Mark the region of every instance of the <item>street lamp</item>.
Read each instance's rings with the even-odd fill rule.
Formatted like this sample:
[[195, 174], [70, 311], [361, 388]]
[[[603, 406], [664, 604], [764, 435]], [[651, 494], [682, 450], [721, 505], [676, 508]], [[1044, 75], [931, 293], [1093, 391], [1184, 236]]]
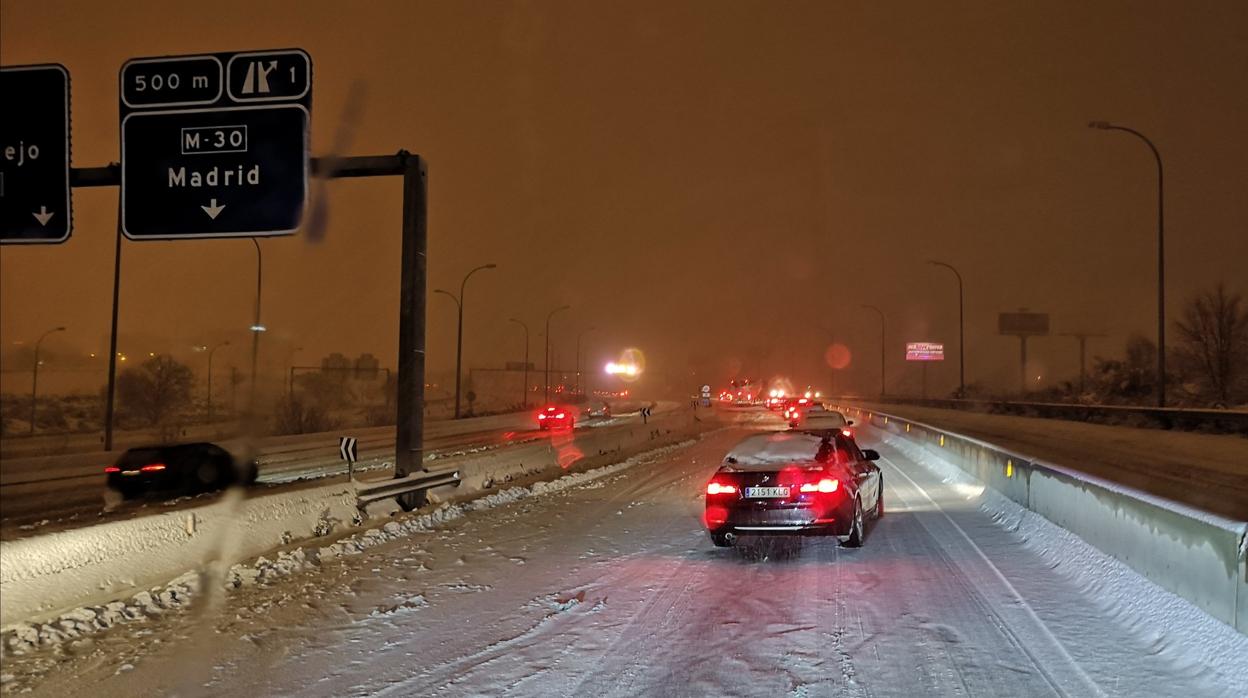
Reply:
[[213, 356], [216, 350], [224, 346], [228, 346], [231, 342], [225, 341], [211, 348], [208, 353], [207, 376], [207, 419], [210, 426], [212, 424], [213, 414], [212, 385], [212, 368]]
[[958, 270], [950, 264], [934, 260], [928, 260], [929, 264], [946, 268], [952, 271], [956, 277], [958, 282], [959, 310], [959, 368], [960, 372], [958, 397], [964, 399], [965, 395], [964, 322], [963, 279]]
[[595, 330], [595, 327], [591, 326], [578, 333], [576, 347], [576, 394], [582, 394], [581, 383], [580, 385], [581, 375], [581, 341], [583, 336], [587, 333]]
[[462, 370], [463, 324], [463, 303], [466, 283], [471, 276], [479, 271], [487, 269], [495, 269], [497, 265], [490, 263], [475, 268], [469, 271], [463, 279], [458, 298], [449, 292], [435, 290], [435, 293], [442, 293], [451, 297], [456, 300], [458, 311], [456, 366], [456, 381], [454, 418], [458, 419], [461, 415], [460, 405]]
[[520, 325], [524, 331], [524, 345], [523, 384], [522, 409], [527, 409], [528, 378], [529, 358], [529, 330], [526, 323], [514, 318], [509, 318], [509, 322], [514, 322]]
[[881, 386], [880, 395], [884, 396], [886, 393], [885, 387], [886, 383], [886, 366], [885, 357], [886, 355], [885, 342], [886, 337], [885, 332], [885, 317], [883, 312], [877, 306], [864, 304], [861, 307], [872, 310], [879, 315], [881, 323], [881, 343], [880, 347], [881, 377]]
[[1158, 279], [1157, 286], [1158, 298], [1157, 302], [1158, 320], [1157, 363], [1157, 402], [1159, 407], [1165, 407], [1166, 396], [1165, 335], [1165, 275], [1164, 216], [1164, 184], [1162, 160], [1158, 150], [1151, 140], [1137, 130], [1105, 121], [1094, 121], [1089, 123], [1090, 128], [1102, 130], [1114, 130], [1126, 132], [1140, 139], [1149, 147], [1156, 160], [1158, 193], [1157, 198], [1157, 241]]
[[549, 403], [550, 377], [550, 350], [551, 346], [550, 333], [550, 322], [552, 317], [557, 313], [561, 311], [570, 309], [571, 305], [564, 305], [551, 310], [546, 319], [545, 330], [545, 359], [544, 402]]
[[261, 322], [262, 258], [262, 252], [256, 237], [251, 238], [256, 251], [257, 261], [256, 287], [254, 321], [250, 329], [252, 333], [251, 374], [250, 394], [249, 398], [251, 411], [255, 409], [258, 355], [258, 347], [261, 333], [267, 330]]
[[29, 432], [32, 437], [35, 432], [37, 397], [37, 390], [38, 370], [40, 362], [39, 357], [40, 346], [45, 337], [53, 333], [63, 331], [67, 328], [60, 326], [45, 331], [38, 339], [35, 345], [34, 356], [34, 364], [32, 370], [32, 383], [31, 406], [30, 427]]

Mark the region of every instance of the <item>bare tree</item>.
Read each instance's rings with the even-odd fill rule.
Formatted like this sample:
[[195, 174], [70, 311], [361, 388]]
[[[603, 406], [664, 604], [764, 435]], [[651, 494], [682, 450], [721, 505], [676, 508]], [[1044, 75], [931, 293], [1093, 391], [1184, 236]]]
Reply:
[[123, 371], [118, 377], [117, 390], [119, 400], [124, 409], [142, 419], [149, 425], [159, 425], [168, 421], [182, 408], [188, 404], [193, 382], [193, 371], [166, 354], [147, 359], [140, 367]]
[[1228, 293], [1223, 283], [1219, 282], [1214, 288], [1201, 292], [1185, 304], [1181, 317], [1175, 324], [1179, 332], [1180, 349], [1190, 361], [1213, 395], [1223, 404], [1228, 403], [1237, 380], [1244, 374], [1248, 357], [1248, 308], [1243, 307], [1241, 295]]

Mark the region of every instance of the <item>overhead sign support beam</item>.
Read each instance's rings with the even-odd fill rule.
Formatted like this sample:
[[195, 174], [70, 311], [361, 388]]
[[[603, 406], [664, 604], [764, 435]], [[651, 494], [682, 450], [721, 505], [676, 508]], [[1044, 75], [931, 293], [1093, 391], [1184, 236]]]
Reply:
[[[427, 167], [422, 157], [400, 150], [396, 155], [310, 159], [311, 170], [317, 176], [329, 179], [390, 176], [403, 176], [403, 202], [398, 394], [399, 421], [397, 425], [395, 474], [396, 480], [423, 471], [423, 420], [425, 357], [425, 326], [427, 253]], [[121, 185], [120, 167], [115, 164], [103, 167], [70, 169], [70, 186], [88, 188]], [[409, 510], [423, 505], [426, 496], [423, 490], [399, 494], [400, 505]], [[111, 442], [111, 424], [106, 426]]]

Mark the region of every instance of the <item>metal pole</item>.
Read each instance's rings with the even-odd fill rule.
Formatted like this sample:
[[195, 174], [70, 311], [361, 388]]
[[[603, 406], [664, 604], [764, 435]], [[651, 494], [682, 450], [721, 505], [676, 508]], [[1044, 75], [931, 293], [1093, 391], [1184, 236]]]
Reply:
[[1158, 193], [1157, 212], [1158, 217], [1157, 228], [1157, 312], [1158, 316], [1157, 349], [1157, 403], [1159, 407], [1166, 407], [1166, 385], [1167, 381], [1165, 357], [1166, 348], [1165, 337], [1165, 256], [1164, 233], [1164, 177], [1162, 159], [1156, 146], [1149, 138], [1137, 130], [1103, 121], [1094, 121], [1089, 124], [1090, 127], [1103, 130], [1118, 130], [1134, 135], [1146, 144], [1156, 160]]
[[965, 370], [964, 351], [965, 347], [964, 334], [964, 307], [963, 280], [959, 271], [950, 264], [943, 262], [932, 260], [928, 263], [947, 268], [955, 274], [958, 284], [959, 308], [959, 366], [960, 372], [958, 397], [965, 397]]
[[[401, 262], [400, 318], [395, 477], [399, 478], [423, 470], [423, 416], [425, 369], [425, 334], [427, 251], [427, 171], [422, 157], [401, 151], [399, 155], [403, 177], [403, 216]], [[425, 503], [425, 492], [419, 491], [398, 496], [399, 504], [406, 510], [417, 508]]]
[[256, 394], [258, 375], [257, 371], [258, 361], [258, 349], [260, 334], [265, 329], [261, 323], [262, 258], [262, 253], [256, 237], [251, 238], [256, 251], [257, 259], [256, 288], [254, 321], [251, 329], [253, 334], [251, 357], [251, 377], [249, 389], [249, 422], [255, 419], [257, 413]]
[[119, 301], [121, 239], [120, 214], [116, 233], [114, 261], [114, 273], [110, 330], [110, 342], [109, 361], [105, 405], [105, 424], [104, 447], [105, 452], [111, 451], [113, 446], [113, 433], [115, 410], [115, 393], [117, 353]]
[[886, 395], [886, 341], [885, 318], [884, 313], [877, 307], [873, 305], [864, 305], [861, 307], [873, 310], [879, 315], [881, 323], [881, 340], [880, 351], [881, 377], [880, 396]]
[[457, 300], [458, 310], [456, 369], [454, 418], [458, 420], [461, 416], [461, 389], [462, 367], [463, 323], [465, 292], [466, 283], [471, 276], [480, 270], [497, 268], [495, 264], [491, 263], [473, 269], [465, 275], [461, 283], [460, 293]]
[[551, 367], [550, 358], [551, 343], [550, 334], [550, 322], [552, 317], [559, 311], [569, 309], [570, 305], [563, 305], [551, 311], [546, 318], [545, 331], [545, 357], [544, 402], [549, 403], [550, 379], [550, 371]]
[[575, 393], [581, 394], [581, 342], [583, 335], [597, 328], [591, 326], [578, 333], [576, 347], [576, 374]]
[[34, 356], [34, 364], [32, 370], [32, 385], [31, 404], [30, 413], [31, 415], [29, 432], [32, 437], [35, 434], [37, 398], [37, 385], [40, 347], [43, 340], [49, 335], [53, 333], [66, 330], [66, 328], [62, 326], [45, 331], [38, 339], [35, 345]]
[[527, 409], [528, 376], [529, 356], [529, 331], [526, 323], [514, 318], [510, 318], [509, 321], [519, 324], [524, 330], [525, 345], [523, 371], [522, 409]]
[[1026, 366], [1027, 360], [1027, 335], [1019, 335], [1020, 341], [1020, 392], [1024, 398], [1027, 393]]
[[212, 423], [213, 413], [212, 386], [212, 375], [213, 357], [217, 349], [230, 344], [228, 340], [217, 345], [210, 350], [208, 355], [207, 376], [207, 413], [209, 425]]

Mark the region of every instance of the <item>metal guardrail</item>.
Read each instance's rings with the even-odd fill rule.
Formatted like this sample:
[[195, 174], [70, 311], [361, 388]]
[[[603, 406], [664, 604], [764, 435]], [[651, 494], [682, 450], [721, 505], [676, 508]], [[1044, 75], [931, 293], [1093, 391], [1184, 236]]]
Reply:
[[952, 431], [871, 408], [839, 406], [847, 415], [852, 414], [863, 422], [941, 458], [1012, 501], [1072, 533], [1166, 589], [1187, 600], [1224, 623], [1248, 635], [1248, 520], [1229, 519], [1085, 474]]
[[426, 471], [414, 473], [404, 477], [372, 482], [355, 482], [358, 506], [362, 509], [368, 504], [377, 502], [392, 497], [400, 498], [403, 503], [403, 495], [422, 493], [430, 489], [446, 485], [459, 486], [461, 474], [457, 471]]
[[939, 408], [1007, 415], [1094, 422], [1116, 425], [1147, 427], [1188, 431], [1203, 431], [1248, 436], [1248, 411], [1205, 409], [1163, 408], [1142, 406], [1102, 405], [961, 399], [932, 399], [876, 396], [869, 398], [835, 398], [843, 401]]

